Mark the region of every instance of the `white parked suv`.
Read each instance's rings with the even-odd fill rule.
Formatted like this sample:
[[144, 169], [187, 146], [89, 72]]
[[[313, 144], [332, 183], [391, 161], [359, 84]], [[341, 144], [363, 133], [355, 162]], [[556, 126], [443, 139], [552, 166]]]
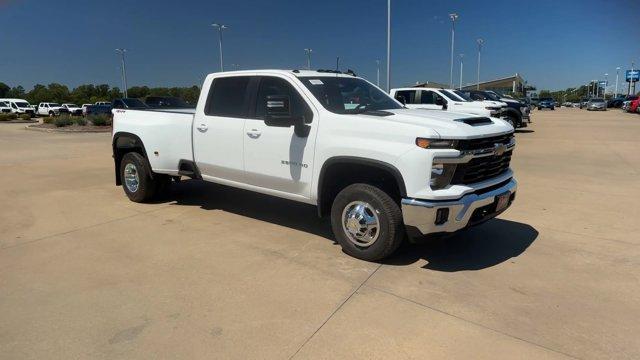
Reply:
[[444, 111], [410, 110], [365, 79], [332, 71], [256, 70], [214, 73], [206, 77], [196, 109], [169, 110], [149, 109], [114, 109], [112, 144], [116, 184], [121, 185], [129, 199], [136, 202], [149, 201], [166, 189], [170, 182], [184, 176], [271, 195], [317, 206], [319, 216], [330, 216], [334, 236], [346, 253], [363, 260], [377, 260], [387, 257], [397, 249], [406, 235], [451, 233], [491, 219], [509, 207], [514, 199], [517, 185], [509, 165], [515, 143], [512, 127], [502, 120]]
[[11, 109], [11, 113], [20, 114], [28, 114], [32, 117], [35, 116], [35, 113], [28, 101], [23, 99], [11, 98], [0, 98], [0, 101], [8, 104]]
[[418, 109], [444, 110], [490, 117], [498, 117], [502, 108], [506, 107], [505, 102], [491, 101], [474, 101], [464, 98], [451, 89], [429, 88], [417, 88], [402, 88], [392, 89], [390, 93], [395, 99], [404, 103], [407, 108]]
[[77, 105], [69, 103], [63, 103], [61, 107], [65, 109], [71, 115], [81, 115], [84, 113], [83, 112], [82, 108], [77, 106]]
[[43, 116], [52, 116], [59, 115], [60, 113], [62, 108], [60, 104], [56, 103], [43, 102], [38, 104], [37, 114]]
[[4, 101], [0, 101], [0, 113], [11, 113], [11, 107], [9, 103]]

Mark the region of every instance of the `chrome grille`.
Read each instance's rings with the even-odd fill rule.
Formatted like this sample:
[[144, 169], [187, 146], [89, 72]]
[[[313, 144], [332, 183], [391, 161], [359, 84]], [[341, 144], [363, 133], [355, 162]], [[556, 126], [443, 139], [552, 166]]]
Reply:
[[489, 148], [493, 148], [497, 144], [509, 144], [514, 135], [512, 133], [486, 138], [473, 139], [469, 140], [460, 140], [457, 149], [462, 151], [469, 150], [476, 150]]
[[[512, 149], [500, 155], [485, 156], [472, 159], [469, 162], [460, 164], [457, 166], [451, 182], [452, 185], [461, 184], [469, 184], [479, 182], [501, 175], [509, 169], [510, 162], [512, 154]], [[492, 147], [494, 143], [500, 143], [495, 140], [489, 144], [484, 145], [484, 147]]]

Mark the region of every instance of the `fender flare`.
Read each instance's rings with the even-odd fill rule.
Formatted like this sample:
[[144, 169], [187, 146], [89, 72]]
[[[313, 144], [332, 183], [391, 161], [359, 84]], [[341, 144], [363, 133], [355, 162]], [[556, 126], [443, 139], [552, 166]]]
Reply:
[[405, 183], [401, 173], [396, 167], [386, 162], [372, 159], [350, 156], [336, 156], [328, 159], [324, 162], [319, 173], [317, 191], [317, 207], [319, 216], [322, 216], [324, 210], [322, 201], [323, 195], [322, 191], [327, 169], [336, 164], [353, 164], [369, 166], [386, 171], [391, 174], [397, 183], [401, 198], [402, 197], [406, 197], [407, 193]]
[[[127, 132], [118, 132], [113, 135], [112, 142], [112, 156], [114, 160], [114, 168], [116, 183], [116, 185], [121, 185], [120, 172], [120, 163], [122, 156], [118, 156], [118, 149], [133, 149], [140, 148], [143, 156], [149, 169], [152, 169], [150, 164], [144, 144], [140, 137], [135, 134]], [[129, 141], [126, 143], [119, 143], [120, 139]], [[150, 171], [150, 177], [153, 179], [154, 176], [153, 171]]]

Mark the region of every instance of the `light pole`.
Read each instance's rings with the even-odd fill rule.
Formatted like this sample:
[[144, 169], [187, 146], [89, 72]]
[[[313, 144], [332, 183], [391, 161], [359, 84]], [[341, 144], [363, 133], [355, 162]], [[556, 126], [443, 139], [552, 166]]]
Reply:
[[223, 24], [213, 23], [212, 26], [218, 29], [219, 35], [219, 45], [220, 65], [220, 69], [222, 73], [224, 71], [223, 62], [223, 43], [222, 45], [223, 39], [223, 30], [230, 28], [228, 26]]
[[391, 46], [391, 0], [387, 0], [387, 47], [386, 80], [386, 89], [388, 93], [390, 90], [390, 74], [391, 54], [391, 50], [390, 52]]
[[311, 68], [311, 54], [313, 50], [309, 48], [305, 48], [304, 50], [306, 54], [307, 58], [307, 69], [310, 70]]
[[[634, 76], [633, 77], [634, 70], [635, 72], [634, 65], [635, 65], [633, 61], [631, 63], [631, 78], [629, 82], [629, 90], [628, 95], [631, 94], [635, 94], [635, 82], [632, 81]], [[632, 88], [632, 83], [633, 85], [633, 90], [631, 90]]]
[[479, 90], [480, 76], [480, 70], [481, 50], [484, 43], [484, 39], [480, 38], [477, 39], [478, 49], [477, 68], [477, 85], [476, 90]]
[[614, 97], [617, 97], [618, 93], [618, 83], [619, 73], [620, 67], [616, 67], [616, 79], [615, 92]]
[[121, 66], [122, 77], [123, 87], [123, 94], [126, 99], [128, 97], [127, 88], [126, 72], [125, 61], [125, 54], [127, 50], [128, 49], [122, 48], [118, 48], [114, 50], [121, 55], [121, 61], [122, 65]]
[[376, 71], [377, 77], [377, 82], [376, 84], [379, 88], [380, 84], [380, 60], [376, 60], [377, 72]]
[[459, 89], [460, 91], [462, 87], [463, 75], [463, 60], [464, 54], [461, 54], [459, 55], [460, 59], [460, 78]]
[[449, 14], [449, 16], [452, 22], [451, 35], [451, 43], [450, 64], [450, 88], [454, 88], [453, 81], [453, 66], [454, 52], [455, 30], [455, 22], [459, 16], [455, 13], [451, 13], [453, 14]]

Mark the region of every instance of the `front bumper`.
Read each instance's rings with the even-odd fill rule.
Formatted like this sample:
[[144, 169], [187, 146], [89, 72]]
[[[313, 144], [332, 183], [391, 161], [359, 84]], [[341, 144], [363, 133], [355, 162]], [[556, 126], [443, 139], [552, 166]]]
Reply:
[[[414, 229], [423, 235], [439, 233], [451, 233], [482, 222], [492, 218], [508, 208], [514, 200], [518, 182], [513, 178], [498, 187], [482, 192], [468, 194], [457, 200], [433, 201], [405, 198], [401, 203], [404, 223], [410, 230]], [[509, 203], [505, 208], [498, 212], [496, 210], [497, 195], [509, 194]], [[444, 222], [436, 218], [439, 209], [448, 209], [448, 218]]]

